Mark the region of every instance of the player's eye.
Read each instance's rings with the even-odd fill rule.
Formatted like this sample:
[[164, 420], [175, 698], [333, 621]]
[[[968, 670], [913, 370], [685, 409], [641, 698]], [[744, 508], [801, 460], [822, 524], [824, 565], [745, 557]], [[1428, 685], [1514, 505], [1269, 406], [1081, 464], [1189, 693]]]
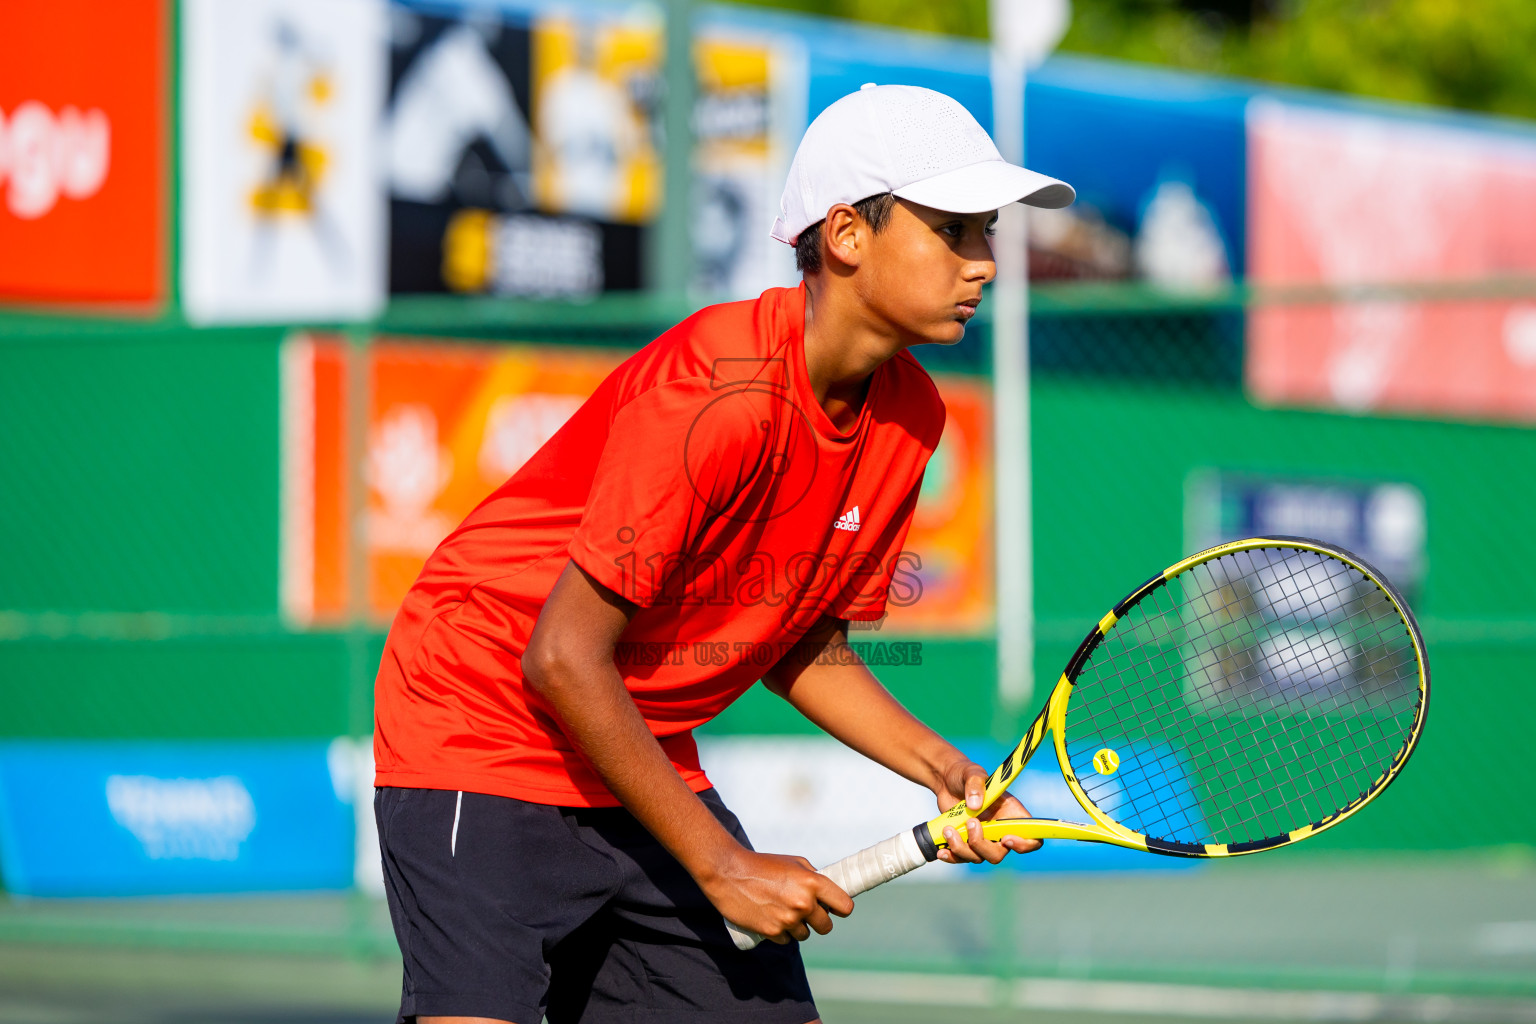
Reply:
[[988, 221], [984, 229], [985, 234], [989, 237], [995, 236], [997, 228], [998, 219], [995, 217]]
[[964, 232], [964, 225], [960, 222], [952, 222], [941, 226], [940, 231], [954, 239], [958, 239], [962, 237]]

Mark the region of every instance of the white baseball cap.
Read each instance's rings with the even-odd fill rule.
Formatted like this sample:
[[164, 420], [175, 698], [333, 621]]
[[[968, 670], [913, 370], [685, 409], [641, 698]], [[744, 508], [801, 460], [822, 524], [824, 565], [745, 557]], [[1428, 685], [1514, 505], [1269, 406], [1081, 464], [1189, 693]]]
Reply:
[[952, 213], [982, 213], [1015, 202], [1052, 209], [1068, 206], [1076, 198], [1073, 188], [1064, 182], [1005, 162], [991, 138], [963, 106], [947, 95], [922, 87], [868, 84], [831, 104], [808, 127], [792, 163], [771, 236], [792, 246], [805, 229], [823, 220], [833, 204], [852, 203], [886, 191], [920, 205]]

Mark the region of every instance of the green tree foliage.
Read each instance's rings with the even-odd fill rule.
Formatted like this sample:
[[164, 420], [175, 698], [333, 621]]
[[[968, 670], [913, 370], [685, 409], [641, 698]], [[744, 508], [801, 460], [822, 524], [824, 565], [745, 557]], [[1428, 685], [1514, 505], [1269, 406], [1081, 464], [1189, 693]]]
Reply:
[[983, 38], [988, 35], [987, 0], [743, 0], [747, 4], [793, 10], [803, 13], [869, 22], [913, 30]]
[[[1074, 21], [1061, 49], [1328, 90], [1536, 118], [1536, 0], [1074, 0]], [[984, 37], [987, 31], [987, 0], [749, 0], [764, 5], [948, 34]]]

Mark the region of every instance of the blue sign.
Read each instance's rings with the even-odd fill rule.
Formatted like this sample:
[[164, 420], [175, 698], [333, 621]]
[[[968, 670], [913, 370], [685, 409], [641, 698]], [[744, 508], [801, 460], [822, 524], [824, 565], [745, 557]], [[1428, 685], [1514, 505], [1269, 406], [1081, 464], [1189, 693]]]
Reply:
[[1225, 80], [1067, 56], [1054, 56], [1030, 77], [1026, 94], [1026, 158], [1029, 167], [1074, 184], [1081, 207], [1096, 210], [1110, 226], [1135, 239], [1148, 230], [1148, 218], [1165, 209], [1177, 210], [1181, 253], [1195, 243], [1191, 235], [1213, 235], [1206, 243], [1219, 246], [1231, 277], [1242, 277], [1246, 243], [1246, 107], [1254, 89]]
[[1308, 537], [1338, 545], [1373, 564], [1412, 601], [1421, 591], [1426, 565], [1427, 516], [1423, 493], [1407, 482], [1325, 479], [1201, 470], [1192, 473], [1186, 483], [1186, 545], [1191, 552], [1245, 537], [1273, 535]]
[[354, 818], [350, 756], [334, 756], [328, 742], [217, 743], [105, 741], [0, 742], [0, 875], [10, 893], [37, 896], [96, 896], [332, 889], [351, 887], [354, 869]]

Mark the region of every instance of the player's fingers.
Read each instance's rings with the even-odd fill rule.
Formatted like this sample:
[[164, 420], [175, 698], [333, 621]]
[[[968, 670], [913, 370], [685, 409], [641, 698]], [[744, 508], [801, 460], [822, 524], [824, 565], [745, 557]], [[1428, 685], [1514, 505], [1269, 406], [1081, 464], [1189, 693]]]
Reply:
[[1033, 852], [1041, 848], [1043, 842], [1038, 838], [1014, 836], [1006, 836], [1000, 842], [1012, 851], [1021, 854]]
[[789, 930], [789, 934], [797, 941], [804, 941], [808, 939], [810, 934], [810, 928], [802, 921], [797, 923]]
[[944, 834], [947, 845], [947, 852], [951, 855], [947, 859], [954, 863], [980, 863], [982, 858], [970, 846], [963, 834], [956, 830], [953, 826], [945, 827]]
[[829, 878], [818, 875], [820, 880], [816, 892], [816, 898], [819, 904], [841, 917], [847, 917], [854, 910], [854, 903], [852, 899], [845, 891]]
[[[1025, 806], [1010, 792], [1006, 792], [981, 816], [983, 820], [1025, 818], [1033, 817]], [[1005, 836], [999, 841], [1008, 849], [1017, 853], [1028, 853], [1040, 849], [1043, 843], [1039, 838], [1015, 836]]]
[[1005, 857], [1009, 850], [1001, 842], [986, 840], [980, 821], [973, 819], [967, 823], [966, 829], [968, 846], [985, 861], [992, 864], [997, 864]]
[[805, 920], [808, 925], [819, 934], [824, 935], [828, 934], [833, 928], [833, 921], [825, 908], [819, 904], [807, 915]]
[[1027, 818], [1032, 816], [1022, 803], [1010, 792], [1004, 792], [981, 817], [984, 820], [1018, 818]]
[[1042, 842], [1039, 838], [1005, 833], [998, 838], [997, 842], [1011, 851], [1018, 853], [1028, 853], [1041, 848]]
[[979, 813], [983, 808], [986, 784], [986, 772], [978, 765], [972, 764], [967, 767], [965, 774], [964, 789], [967, 808], [974, 813]]

